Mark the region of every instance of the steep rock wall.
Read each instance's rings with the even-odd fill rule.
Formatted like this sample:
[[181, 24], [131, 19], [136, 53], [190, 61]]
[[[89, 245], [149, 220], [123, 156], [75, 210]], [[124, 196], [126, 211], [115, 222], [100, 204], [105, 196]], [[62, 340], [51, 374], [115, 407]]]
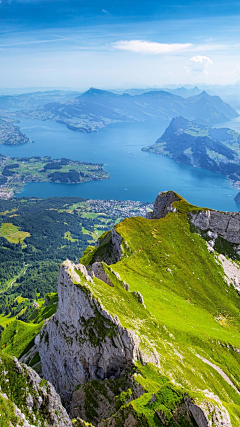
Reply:
[[[61, 265], [58, 281], [58, 291], [59, 301], [56, 313], [45, 325], [36, 339], [36, 343], [41, 359], [43, 377], [52, 383], [62, 398], [68, 400], [78, 384], [82, 384], [87, 381], [118, 377], [125, 369], [133, 364], [139, 356], [138, 344], [140, 340], [133, 332], [122, 327], [117, 317], [114, 318], [108, 313], [104, 309], [87, 288], [87, 283], [92, 280], [84, 266], [72, 264], [69, 260]], [[81, 279], [76, 270], [80, 271]]]
[[160, 192], [155, 200], [153, 212], [149, 212], [146, 217], [148, 218], [146, 219], [157, 219], [164, 218], [167, 214], [169, 212], [173, 212], [177, 210], [173, 208], [172, 203], [176, 201], [179, 201], [180, 199], [176, 193], [172, 191], [167, 191], [169, 192]]
[[[6, 404], [12, 408], [18, 420], [17, 425], [27, 427], [52, 427], [56, 426], [61, 427], [71, 427], [72, 423], [66, 411], [63, 407], [59, 396], [52, 385], [48, 382], [42, 380], [34, 370], [19, 362], [15, 357], [13, 358], [5, 354], [0, 354], [0, 397], [5, 400]], [[12, 425], [9, 419], [9, 424], [5, 424], [3, 419], [0, 423], [3, 426]], [[0, 415], [8, 415], [1, 413], [0, 407]]]
[[199, 229], [203, 231], [210, 231], [216, 234], [212, 236], [216, 239], [219, 236], [231, 243], [238, 245], [240, 245], [240, 213], [236, 212], [222, 212], [210, 210], [200, 211], [196, 213], [190, 212], [190, 218], [191, 222]]

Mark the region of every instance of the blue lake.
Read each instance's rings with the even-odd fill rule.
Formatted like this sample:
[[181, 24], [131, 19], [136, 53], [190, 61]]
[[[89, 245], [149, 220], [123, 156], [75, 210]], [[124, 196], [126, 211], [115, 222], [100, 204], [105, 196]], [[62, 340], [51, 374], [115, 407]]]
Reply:
[[[48, 155], [54, 158], [65, 157], [71, 159], [90, 162], [103, 163], [105, 170], [109, 173], [111, 178], [107, 180], [80, 184], [32, 183], [28, 183], [17, 196], [22, 197], [36, 196], [42, 198], [57, 196], [76, 196], [95, 199], [106, 199], [154, 201], [158, 192], [165, 190], [175, 190], [190, 202], [199, 206], [205, 206], [216, 209], [228, 211], [238, 211], [240, 207], [233, 199], [239, 190], [233, 188], [224, 176], [200, 169], [177, 163], [166, 157], [141, 151], [141, 148], [153, 144], [162, 134], [168, 125], [168, 121], [160, 121], [109, 125], [95, 133], [87, 134], [73, 132], [63, 125], [52, 122], [47, 122], [21, 119], [20, 128], [34, 143], [14, 147], [6, 146], [0, 146], [0, 152], [5, 155], [20, 157], [37, 155], [42, 156]], [[236, 130], [240, 130], [240, 123], [239, 118], [224, 125]]]

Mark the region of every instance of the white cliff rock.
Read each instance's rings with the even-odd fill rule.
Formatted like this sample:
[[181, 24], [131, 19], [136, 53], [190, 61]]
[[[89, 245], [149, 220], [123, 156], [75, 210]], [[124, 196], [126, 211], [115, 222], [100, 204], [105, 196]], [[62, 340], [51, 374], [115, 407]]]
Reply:
[[228, 284], [233, 284], [233, 285], [238, 292], [239, 294], [240, 292], [240, 269], [239, 265], [235, 262], [231, 260], [226, 258], [224, 255], [220, 254], [218, 258], [221, 263], [223, 267], [226, 279]]
[[[139, 339], [133, 332], [122, 327], [117, 317], [113, 318], [100, 304], [93, 296], [87, 284], [90, 276], [81, 265], [74, 265], [69, 260], [61, 265], [58, 281], [58, 293], [59, 301], [56, 313], [45, 325], [36, 339], [36, 343], [41, 359], [43, 377], [52, 383], [62, 398], [69, 399], [76, 386], [90, 380], [117, 377], [128, 367], [136, 361], [140, 354], [138, 349]], [[77, 269], [85, 276], [86, 280], [81, 282]]]
[[112, 287], [114, 286], [106, 272], [104, 271], [103, 264], [100, 262], [94, 262], [91, 269], [91, 275], [92, 277], [96, 277], [101, 280], [107, 284]]
[[219, 236], [223, 238], [231, 243], [239, 245], [240, 243], [240, 213], [236, 212], [223, 212], [208, 210], [204, 211], [200, 211], [196, 213], [190, 212], [191, 221], [196, 227], [203, 231], [207, 231], [213, 233], [209, 236], [214, 238], [214, 240]]
[[222, 405], [217, 396], [211, 396], [215, 400], [210, 400], [206, 399], [199, 403], [195, 403], [192, 399], [188, 398], [186, 400], [187, 406], [195, 421], [198, 427], [230, 427], [232, 426], [229, 414], [225, 407]]
[[[72, 425], [71, 421], [66, 411], [63, 407], [59, 396], [52, 385], [48, 381], [43, 381], [35, 371], [23, 364], [20, 364], [16, 358], [9, 358], [6, 371], [5, 365], [6, 361], [6, 355], [0, 361], [0, 373], [1, 377], [5, 377], [5, 381], [1, 383], [1, 391], [0, 396], [4, 399], [12, 403], [17, 420], [16, 427], [20, 426], [27, 427], [71, 427]], [[15, 402], [15, 398], [18, 403], [18, 407]], [[10, 427], [12, 424], [8, 423]]]

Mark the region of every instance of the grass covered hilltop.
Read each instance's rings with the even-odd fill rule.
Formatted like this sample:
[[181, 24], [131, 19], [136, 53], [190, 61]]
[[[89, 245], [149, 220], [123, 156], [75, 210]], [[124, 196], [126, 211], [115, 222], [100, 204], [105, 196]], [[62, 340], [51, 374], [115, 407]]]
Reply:
[[59, 159], [52, 159], [48, 156], [44, 157], [39, 157], [37, 156], [29, 158], [25, 157], [23, 158], [7, 157], [0, 154], [0, 198], [7, 198], [11, 197], [22, 188], [26, 182], [46, 182], [69, 183], [82, 183], [94, 180], [101, 180], [109, 178], [109, 174], [103, 170], [103, 165], [70, 160], [65, 158]]
[[182, 117], [177, 117], [172, 119], [170, 124], [161, 137], [154, 144], [142, 150], [158, 154], [164, 155], [173, 159], [178, 162], [210, 170], [214, 172], [221, 173], [234, 182], [234, 185], [240, 188], [240, 134], [228, 128], [212, 128], [206, 125], [202, 125], [196, 121], [190, 121]]

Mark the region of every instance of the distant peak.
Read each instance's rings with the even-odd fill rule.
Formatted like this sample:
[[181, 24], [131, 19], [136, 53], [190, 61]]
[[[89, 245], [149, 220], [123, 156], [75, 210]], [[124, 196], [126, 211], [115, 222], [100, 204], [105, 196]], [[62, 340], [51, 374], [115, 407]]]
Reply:
[[82, 96], [91, 95], [97, 95], [97, 96], [101, 95], [105, 95], [116, 96], [115, 94], [109, 91], [107, 91], [99, 89], [92, 87], [88, 90], [89, 91], [84, 92]]
[[171, 121], [169, 125], [162, 136], [159, 140], [164, 140], [169, 138], [172, 137], [173, 134], [177, 133], [181, 130], [186, 130], [189, 124], [189, 120], [188, 120], [181, 116], [177, 116], [179, 117], [174, 117]]
[[182, 116], [177, 116], [179, 117], [174, 117], [170, 123], [169, 127], [170, 126], [172, 126], [179, 127], [186, 126], [189, 122], [190, 121]]

